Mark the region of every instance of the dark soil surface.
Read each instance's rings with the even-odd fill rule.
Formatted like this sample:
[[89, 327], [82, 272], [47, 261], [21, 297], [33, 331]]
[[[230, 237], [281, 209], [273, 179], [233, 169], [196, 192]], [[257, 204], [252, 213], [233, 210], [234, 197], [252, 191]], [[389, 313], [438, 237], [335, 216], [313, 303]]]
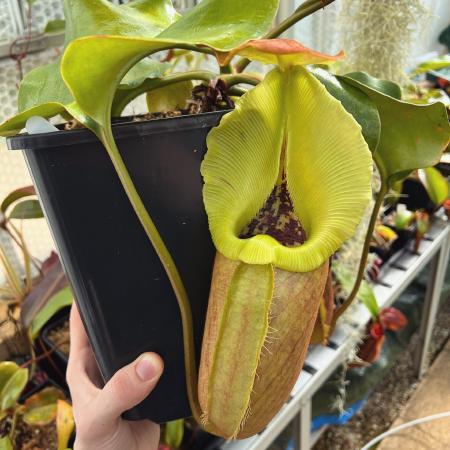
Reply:
[[[344, 426], [330, 426], [315, 446], [313, 450], [357, 450], [370, 440], [390, 428], [390, 427], [417, 387], [417, 380], [414, 373], [413, 362], [414, 351], [417, 344], [417, 335], [414, 335], [406, 351], [401, 354], [382, 383], [378, 385], [369, 398], [363, 409], [359, 412]], [[432, 361], [442, 349], [450, 336], [450, 298], [441, 305], [433, 333], [431, 346]]]
[[54, 422], [45, 426], [35, 426], [31, 427], [24, 422], [19, 420], [17, 424], [16, 435], [14, 446], [14, 450], [57, 450], [58, 446], [57, 437], [56, 426]]
[[70, 340], [69, 321], [66, 321], [60, 326], [51, 330], [48, 335], [49, 340], [55, 344], [59, 349], [63, 353], [67, 356], [69, 355], [70, 345]]
[[[16, 423], [16, 428], [14, 442], [13, 446], [14, 450], [57, 450], [58, 448], [56, 426], [55, 422], [45, 426], [31, 426], [22, 421], [19, 416]], [[2, 437], [7, 435], [11, 428], [11, 420], [9, 416], [0, 423], [0, 436]]]

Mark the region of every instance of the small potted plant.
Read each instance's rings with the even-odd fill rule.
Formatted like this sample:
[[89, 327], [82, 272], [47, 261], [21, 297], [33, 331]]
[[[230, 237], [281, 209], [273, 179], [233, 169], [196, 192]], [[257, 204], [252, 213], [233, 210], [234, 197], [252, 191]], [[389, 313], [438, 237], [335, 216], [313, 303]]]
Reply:
[[74, 424], [71, 405], [66, 401], [63, 393], [54, 387], [47, 387], [27, 398], [23, 403], [19, 403], [19, 399], [28, 382], [28, 369], [21, 368], [12, 362], [5, 361], [0, 364], [0, 448], [7, 450], [24, 450], [28, 448], [44, 448], [50, 450], [66, 450], [74, 428]]
[[0, 208], [1, 221], [0, 228], [21, 253], [23, 261], [23, 267], [17, 268], [4, 244], [0, 244], [0, 266], [5, 278], [5, 283], [0, 292], [0, 303], [5, 309], [12, 325], [18, 331], [14, 337], [9, 337], [10, 345], [14, 344], [15, 350], [5, 358], [22, 355], [28, 352], [31, 344], [37, 336], [40, 330], [53, 315], [71, 302], [71, 293], [61, 265], [56, 254], [52, 253], [45, 261], [41, 262], [31, 254], [21, 228], [14, 225], [14, 220], [25, 220], [42, 218], [43, 214], [33, 186], [27, 186], [15, 190], [6, 196], [1, 203]]
[[[144, 350], [159, 351], [166, 361], [165, 374], [150, 398], [127, 416], [165, 421], [192, 413], [208, 432], [227, 438], [244, 438], [262, 430], [288, 398], [301, 368], [329, 275], [329, 258], [354, 231], [370, 198], [373, 161], [378, 167], [382, 180], [368, 232], [371, 237], [383, 198], [393, 183], [418, 168], [433, 166], [450, 140], [450, 130], [444, 105], [416, 106], [401, 101], [399, 86], [360, 73], [336, 76], [316, 65], [330, 64], [344, 55], [323, 55], [291, 40], [276, 39], [287, 28], [332, 1], [307, 0], [285, 22], [270, 30], [279, 2], [275, 0], [236, 1], [205, 0], [180, 18], [168, 0], [138, 0], [119, 7], [102, 0], [85, 0], [66, 4], [67, 42], [61, 61], [30, 73], [21, 87], [19, 115], [0, 126], [1, 134], [15, 135], [31, 116], [69, 115], [89, 130], [55, 131], [51, 133], [10, 138], [9, 147], [24, 149], [99, 363], [105, 379]], [[143, 122], [112, 124], [112, 117], [120, 115], [125, 105], [142, 92], [151, 95], [192, 80], [201, 80], [204, 101], [214, 110], [218, 102], [235, 110]], [[214, 55], [221, 71], [165, 75], [150, 56], [173, 48]], [[355, 287], [342, 307], [332, 313], [334, 323], [354, 299], [362, 279], [370, 242], [367, 238]], [[251, 60], [276, 66], [263, 79], [243, 73]]]

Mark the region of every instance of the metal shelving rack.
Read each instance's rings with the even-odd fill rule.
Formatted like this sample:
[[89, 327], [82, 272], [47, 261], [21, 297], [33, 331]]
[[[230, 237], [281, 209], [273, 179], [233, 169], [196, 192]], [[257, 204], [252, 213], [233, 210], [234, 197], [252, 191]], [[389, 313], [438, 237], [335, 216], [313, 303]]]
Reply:
[[[245, 440], [228, 442], [222, 445], [221, 450], [266, 450], [287, 426], [293, 421], [293, 437], [295, 450], [308, 450], [313, 446], [325, 429], [325, 427], [311, 434], [311, 401], [313, 396], [339, 366], [345, 362], [356, 342], [357, 337], [370, 319], [370, 312], [362, 305], [358, 305], [352, 315], [356, 323], [338, 325], [327, 346], [312, 346], [309, 352], [303, 369], [288, 401], [264, 431], [257, 435]], [[393, 256], [384, 267], [374, 287], [379, 306], [383, 308], [392, 305], [417, 276], [426, 264], [430, 263], [430, 268], [426, 294], [421, 323], [419, 344], [416, 352], [415, 365], [418, 377], [422, 377], [428, 368], [428, 349], [438, 307], [450, 250], [450, 227], [447, 222], [437, 219], [423, 240], [418, 254], [414, 253], [408, 248], [402, 250]]]

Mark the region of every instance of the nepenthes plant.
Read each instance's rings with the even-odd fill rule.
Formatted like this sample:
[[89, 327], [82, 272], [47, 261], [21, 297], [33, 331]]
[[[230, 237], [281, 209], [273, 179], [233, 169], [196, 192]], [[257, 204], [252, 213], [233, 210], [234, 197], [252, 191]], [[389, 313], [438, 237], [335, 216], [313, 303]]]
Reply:
[[[289, 18], [271, 29], [279, 0], [205, 0], [181, 17], [168, 0], [138, 0], [118, 7], [104, 0], [66, 0], [66, 44], [62, 58], [53, 64], [31, 71], [24, 79], [19, 94], [19, 114], [0, 126], [1, 135], [17, 134], [30, 116], [52, 117], [58, 114], [72, 117], [96, 134], [105, 147], [132, 205], [166, 271], [179, 304], [183, 325], [186, 377], [191, 408], [195, 417], [208, 431], [226, 438], [247, 438], [263, 429], [286, 401], [302, 367], [319, 309], [323, 309], [329, 277], [329, 260], [343, 242], [352, 236], [370, 199], [372, 170], [374, 162], [382, 178], [355, 284], [346, 302], [334, 313], [325, 334], [329, 335], [338, 319], [355, 298], [359, 288], [378, 211], [391, 185], [417, 169], [435, 164], [450, 140], [450, 128], [443, 104], [422, 106], [401, 102], [401, 92], [397, 85], [359, 72], [338, 77], [324, 67], [343, 57], [343, 53], [331, 57], [309, 49], [295, 41], [277, 38], [285, 30], [333, 0], [306, 0]], [[216, 254], [199, 371], [195, 362], [190, 305], [183, 281], [172, 258], [139, 195], [118, 150], [112, 132], [111, 117], [120, 115], [126, 105], [139, 95], [178, 85], [185, 89], [187, 80], [220, 87], [223, 92], [237, 98], [235, 107], [207, 137], [208, 152], [200, 169], [204, 180], [204, 202]], [[176, 49], [207, 54], [217, 59], [219, 71], [198, 70], [166, 75], [162, 63], [150, 57], [158, 52]], [[244, 72], [252, 60], [271, 67], [263, 78]], [[255, 86], [247, 91], [241, 86]]]

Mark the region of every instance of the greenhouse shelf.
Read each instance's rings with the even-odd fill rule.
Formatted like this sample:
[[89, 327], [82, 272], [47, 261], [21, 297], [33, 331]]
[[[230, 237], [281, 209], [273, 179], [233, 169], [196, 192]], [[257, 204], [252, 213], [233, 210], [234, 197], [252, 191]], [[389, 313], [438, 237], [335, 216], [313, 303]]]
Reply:
[[[311, 399], [339, 365], [345, 362], [358, 337], [370, 318], [370, 312], [362, 305], [358, 305], [351, 315], [358, 322], [350, 323], [339, 323], [327, 346], [311, 346], [302, 371], [288, 401], [274, 419], [260, 434], [244, 440], [226, 442], [221, 446], [221, 450], [266, 450], [287, 426], [294, 420], [294, 450], [309, 450], [323, 433], [323, 428], [311, 434]], [[427, 263], [431, 262], [425, 301], [419, 334], [420, 336], [415, 363], [418, 377], [424, 376], [428, 365], [427, 352], [436, 315], [450, 251], [450, 227], [446, 221], [438, 219], [433, 224], [423, 240], [418, 253], [413, 253], [408, 247], [395, 254], [384, 266], [374, 288], [380, 308], [391, 306], [417, 276]]]

